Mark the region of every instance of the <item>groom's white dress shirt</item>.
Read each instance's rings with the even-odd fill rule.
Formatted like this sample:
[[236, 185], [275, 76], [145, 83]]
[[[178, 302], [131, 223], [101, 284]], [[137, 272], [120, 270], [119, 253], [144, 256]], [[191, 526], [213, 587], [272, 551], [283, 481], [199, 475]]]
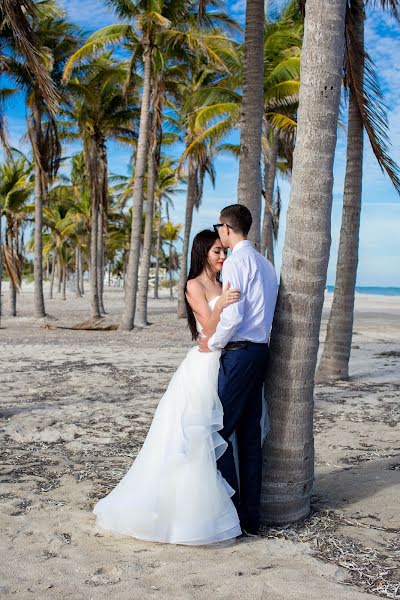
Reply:
[[229, 281], [232, 288], [238, 288], [241, 293], [240, 301], [229, 306], [223, 310], [215, 332], [208, 342], [209, 349], [213, 351], [223, 348], [228, 342], [244, 340], [260, 343], [268, 343], [276, 302], [278, 283], [274, 266], [254, 248], [251, 242], [246, 239], [237, 243], [234, 247], [231, 254], [224, 263], [222, 271], [223, 287]]

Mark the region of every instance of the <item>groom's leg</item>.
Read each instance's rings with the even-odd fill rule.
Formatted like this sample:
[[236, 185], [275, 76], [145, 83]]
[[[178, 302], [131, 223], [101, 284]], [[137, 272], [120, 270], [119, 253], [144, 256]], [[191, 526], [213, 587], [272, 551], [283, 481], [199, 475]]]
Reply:
[[249, 351], [253, 356], [253, 377], [248, 383], [246, 403], [236, 430], [237, 437], [240, 473], [240, 505], [239, 514], [242, 526], [246, 529], [258, 530], [260, 518], [259, 514], [262, 472], [261, 422], [262, 410], [262, 392], [265, 372], [268, 355], [268, 346], [250, 346]]
[[224, 439], [228, 442], [228, 446], [225, 452], [217, 461], [217, 466], [222, 475], [231, 486], [235, 489], [235, 493], [232, 499], [239, 513], [239, 489], [233, 453], [233, 448], [229, 438], [237, 427], [247, 401], [248, 389], [254, 370], [253, 360], [247, 349], [241, 349], [239, 350], [226, 351], [221, 354], [221, 364], [219, 372], [218, 385], [218, 394], [222, 404], [224, 412], [224, 427], [219, 432]]

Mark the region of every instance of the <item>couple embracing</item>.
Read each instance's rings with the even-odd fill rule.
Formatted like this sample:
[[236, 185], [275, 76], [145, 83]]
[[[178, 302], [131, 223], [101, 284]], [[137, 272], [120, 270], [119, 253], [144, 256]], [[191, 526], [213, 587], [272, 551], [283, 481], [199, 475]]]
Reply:
[[[193, 339], [199, 342], [188, 353], [173, 376], [165, 393], [159, 403], [143, 446], [129, 470], [115, 488], [93, 508], [99, 528], [149, 541], [191, 545], [211, 544], [244, 535], [256, 535], [259, 527], [262, 459], [261, 446], [266, 433], [264, 423], [265, 403], [262, 392], [268, 353], [268, 342], [276, 300], [277, 280], [273, 265], [258, 252], [246, 238], [253, 220], [247, 207], [237, 204], [223, 209], [213, 231], [203, 230], [194, 239], [191, 254], [191, 263], [186, 289], [188, 323]], [[232, 251], [226, 259], [227, 249]]]

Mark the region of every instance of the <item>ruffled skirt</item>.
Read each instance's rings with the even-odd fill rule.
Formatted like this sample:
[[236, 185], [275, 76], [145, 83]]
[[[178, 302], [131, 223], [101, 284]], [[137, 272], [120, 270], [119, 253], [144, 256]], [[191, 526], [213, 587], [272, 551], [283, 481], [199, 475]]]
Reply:
[[228, 445], [218, 432], [223, 426], [223, 408], [217, 393], [217, 387], [220, 352], [200, 353], [195, 346], [189, 352], [173, 376], [165, 393], [159, 403], [143, 446], [127, 473], [115, 488], [95, 505], [94, 510], [99, 528], [145, 540], [178, 544], [203, 545], [230, 539], [240, 535], [241, 530], [236, 509], [231, 499], [234, 491], [217, 469], [216, 462]]

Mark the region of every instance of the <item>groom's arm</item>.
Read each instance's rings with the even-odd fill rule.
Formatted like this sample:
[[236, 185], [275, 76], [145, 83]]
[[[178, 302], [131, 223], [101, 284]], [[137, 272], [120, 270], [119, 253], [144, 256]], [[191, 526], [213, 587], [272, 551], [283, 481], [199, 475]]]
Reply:
[[232, 288], [240, 289], [241, 297], [240, 301], [233, 304], [225, 308], [222, 312], [221, 317], [215, 332], [208, 341], [208, 348], [212, 351], [223, 348], [232, 338], [243, 319], [244, 313], [245, 291], [245, 284], [243, 274], [243, 269], [240, 268], [241, 265], [232, 260], [227, 260], [223, 267], [223, 279], [224, 285], [229, 281]]

